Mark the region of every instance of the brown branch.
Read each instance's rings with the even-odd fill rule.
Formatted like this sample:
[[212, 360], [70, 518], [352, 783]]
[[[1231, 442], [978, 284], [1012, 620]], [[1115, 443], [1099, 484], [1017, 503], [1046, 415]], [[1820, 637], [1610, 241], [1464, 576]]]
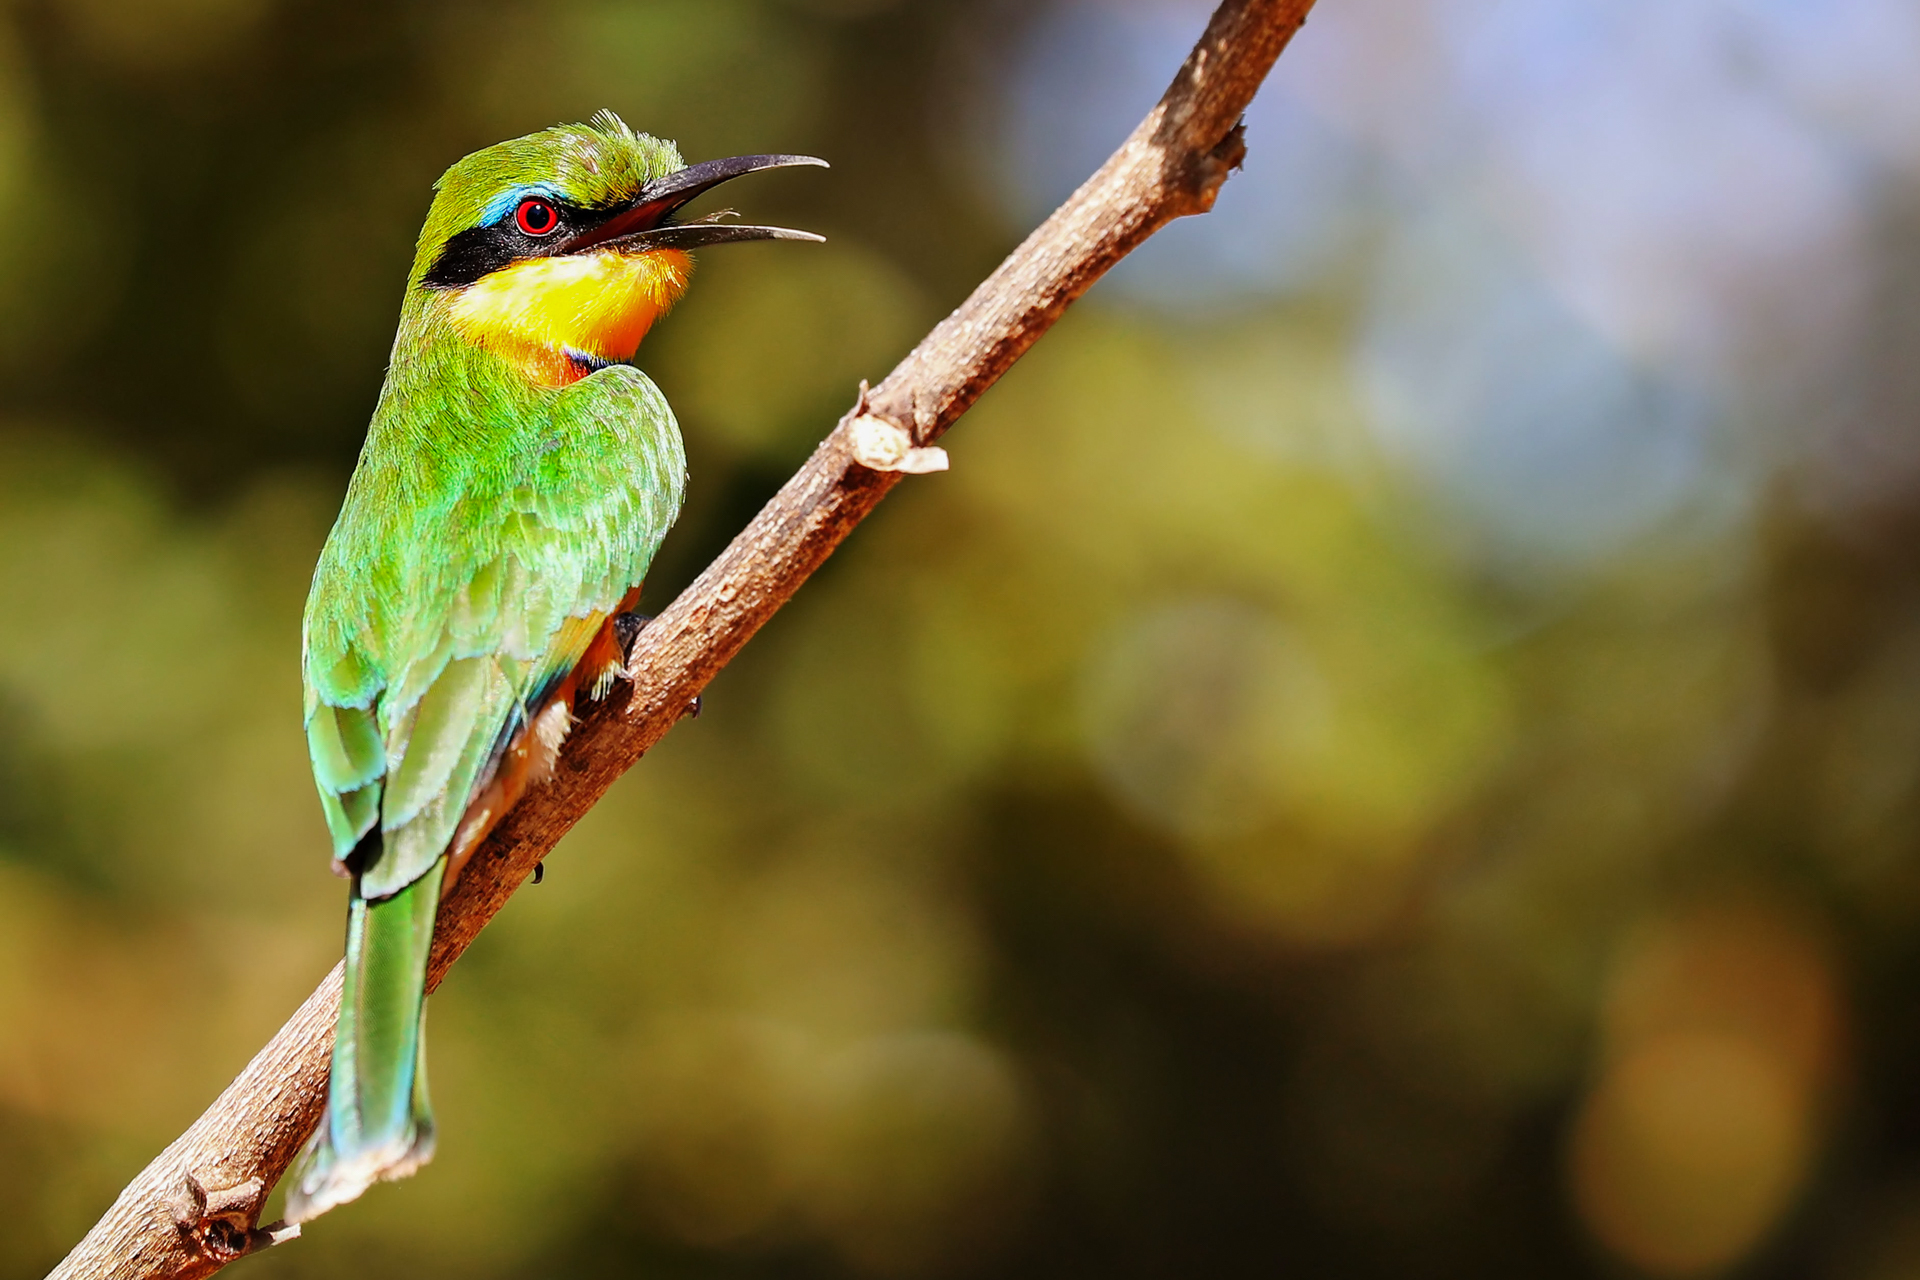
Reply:
[[[574, 729], [552, 783], [523, 800], [476, 854], [440, 909], [429, 975], [430, 989], [568, 829], [680, 718], [688, 704], [907, 472], [935, 460], [929, 447], [1110, 267], [1171, 219], [1209, 210], [1222, 183], [1244, 155], [1239, 118], [1313, 0], [1224, 0], [1164, 97], [1113, 156], [840, 422], [805, 464], [707, 570], [638, 636], [630, 662], [631, 682], [593, 710]], [[60, 1278], [200, 1277], [296, 1231], [255, 1228], [263, 1203], [322, 1114], [340, 976], [338, 966], [195, 1124], [144, 1169], [53, 1274]]]

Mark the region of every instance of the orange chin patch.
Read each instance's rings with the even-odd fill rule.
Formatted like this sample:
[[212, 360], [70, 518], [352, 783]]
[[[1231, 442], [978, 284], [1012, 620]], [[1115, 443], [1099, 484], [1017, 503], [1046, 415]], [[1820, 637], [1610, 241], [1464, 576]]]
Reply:
[[496, 271], [456, 294], [451, 311], [453, 322], [470, 341], [518, 363], [537, 381], [562, 384], [581, 376], [580, 367], [567, 356], [570, 350], [599, 360], [620, 361], [631, 358], [650, 327], [685, 292], [691, 272], [691, 258], [680, 250], [661, 249], [640, 253], [598, 252], [526, 260]]

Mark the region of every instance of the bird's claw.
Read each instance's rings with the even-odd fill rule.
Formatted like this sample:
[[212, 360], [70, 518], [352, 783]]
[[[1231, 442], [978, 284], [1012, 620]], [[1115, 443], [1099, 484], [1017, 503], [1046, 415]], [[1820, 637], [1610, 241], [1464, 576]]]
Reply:
[[[653, 615], [645, 615], [634, 612], [625, 612], [615, 615], [612, 624], [616, 641], [620, 647], [624, 664], [630, 668], [635, 643], [642, 629], [653, 620]], [[682, 718], [698, 718], [702, 709], [702, 699], [700, 695], [696, 695], [687, 702], [681, 714]]]
[[621, 650], [623, 663], [630, 664], [634, 644], [639, 634], [652, 617], [635, 612], [622, 612], [613, 618], [613, 628], [615, 639]]

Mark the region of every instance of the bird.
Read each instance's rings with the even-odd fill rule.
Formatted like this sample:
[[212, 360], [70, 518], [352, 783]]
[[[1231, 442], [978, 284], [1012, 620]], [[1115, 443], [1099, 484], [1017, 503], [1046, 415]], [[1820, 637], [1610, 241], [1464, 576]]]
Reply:
[[755, 240], [823, 240], [805, 231], [678, 216], [693, 198], [745, 173], [826, 162], [782, 153], [684, 164], [677, 147], [602, 111], [585, 124], [562, 124], [487, 147], [456, 161], [437, 182], [409, 275], [389, 365], [345, 499], [316, 565], [303, 619], [304, 729], [337, 871], [350, 879], [344, 974], [324, 1116], [292, 1170], [286, 1217], [300, 1223], [356, 1198], [375, 1182], [406, 1177], [431, 1158], [435, 1136], [423, 1058], [426, 969], [438, 904], [477, 846], [522, 795], [548, 775], [582, 697], [603, 697], [622, 670], [643, 576], [682, 504], [686, 473], [682, 435], [664, 395], [632, 361], [650, 326], [686, 292], [695, 248]]

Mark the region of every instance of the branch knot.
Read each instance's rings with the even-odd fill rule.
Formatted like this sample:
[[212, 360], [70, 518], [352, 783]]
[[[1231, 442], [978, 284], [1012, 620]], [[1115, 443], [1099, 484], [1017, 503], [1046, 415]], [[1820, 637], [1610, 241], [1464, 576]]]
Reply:
[[202, 1258], [222, 1266], [248, 1254], [299, 1237], [300, 1227], [279, 1222], [262, 1229], [255, 1225], [269, 1190], [261, 1178], [250, 1177], [238, 1185], [208, 1192], [191, 1171], [183, 1172], [181, 1185], [169, 1205], [176, 1229], [184, 1243]]
[[855, 461], [871, 470], [921, 474], [948, 470], [950, 461], [945, 451], [937, 446], [915, 446], [907, 430], [874, 414], [863, 412], [847, 421], [848, 444]]

